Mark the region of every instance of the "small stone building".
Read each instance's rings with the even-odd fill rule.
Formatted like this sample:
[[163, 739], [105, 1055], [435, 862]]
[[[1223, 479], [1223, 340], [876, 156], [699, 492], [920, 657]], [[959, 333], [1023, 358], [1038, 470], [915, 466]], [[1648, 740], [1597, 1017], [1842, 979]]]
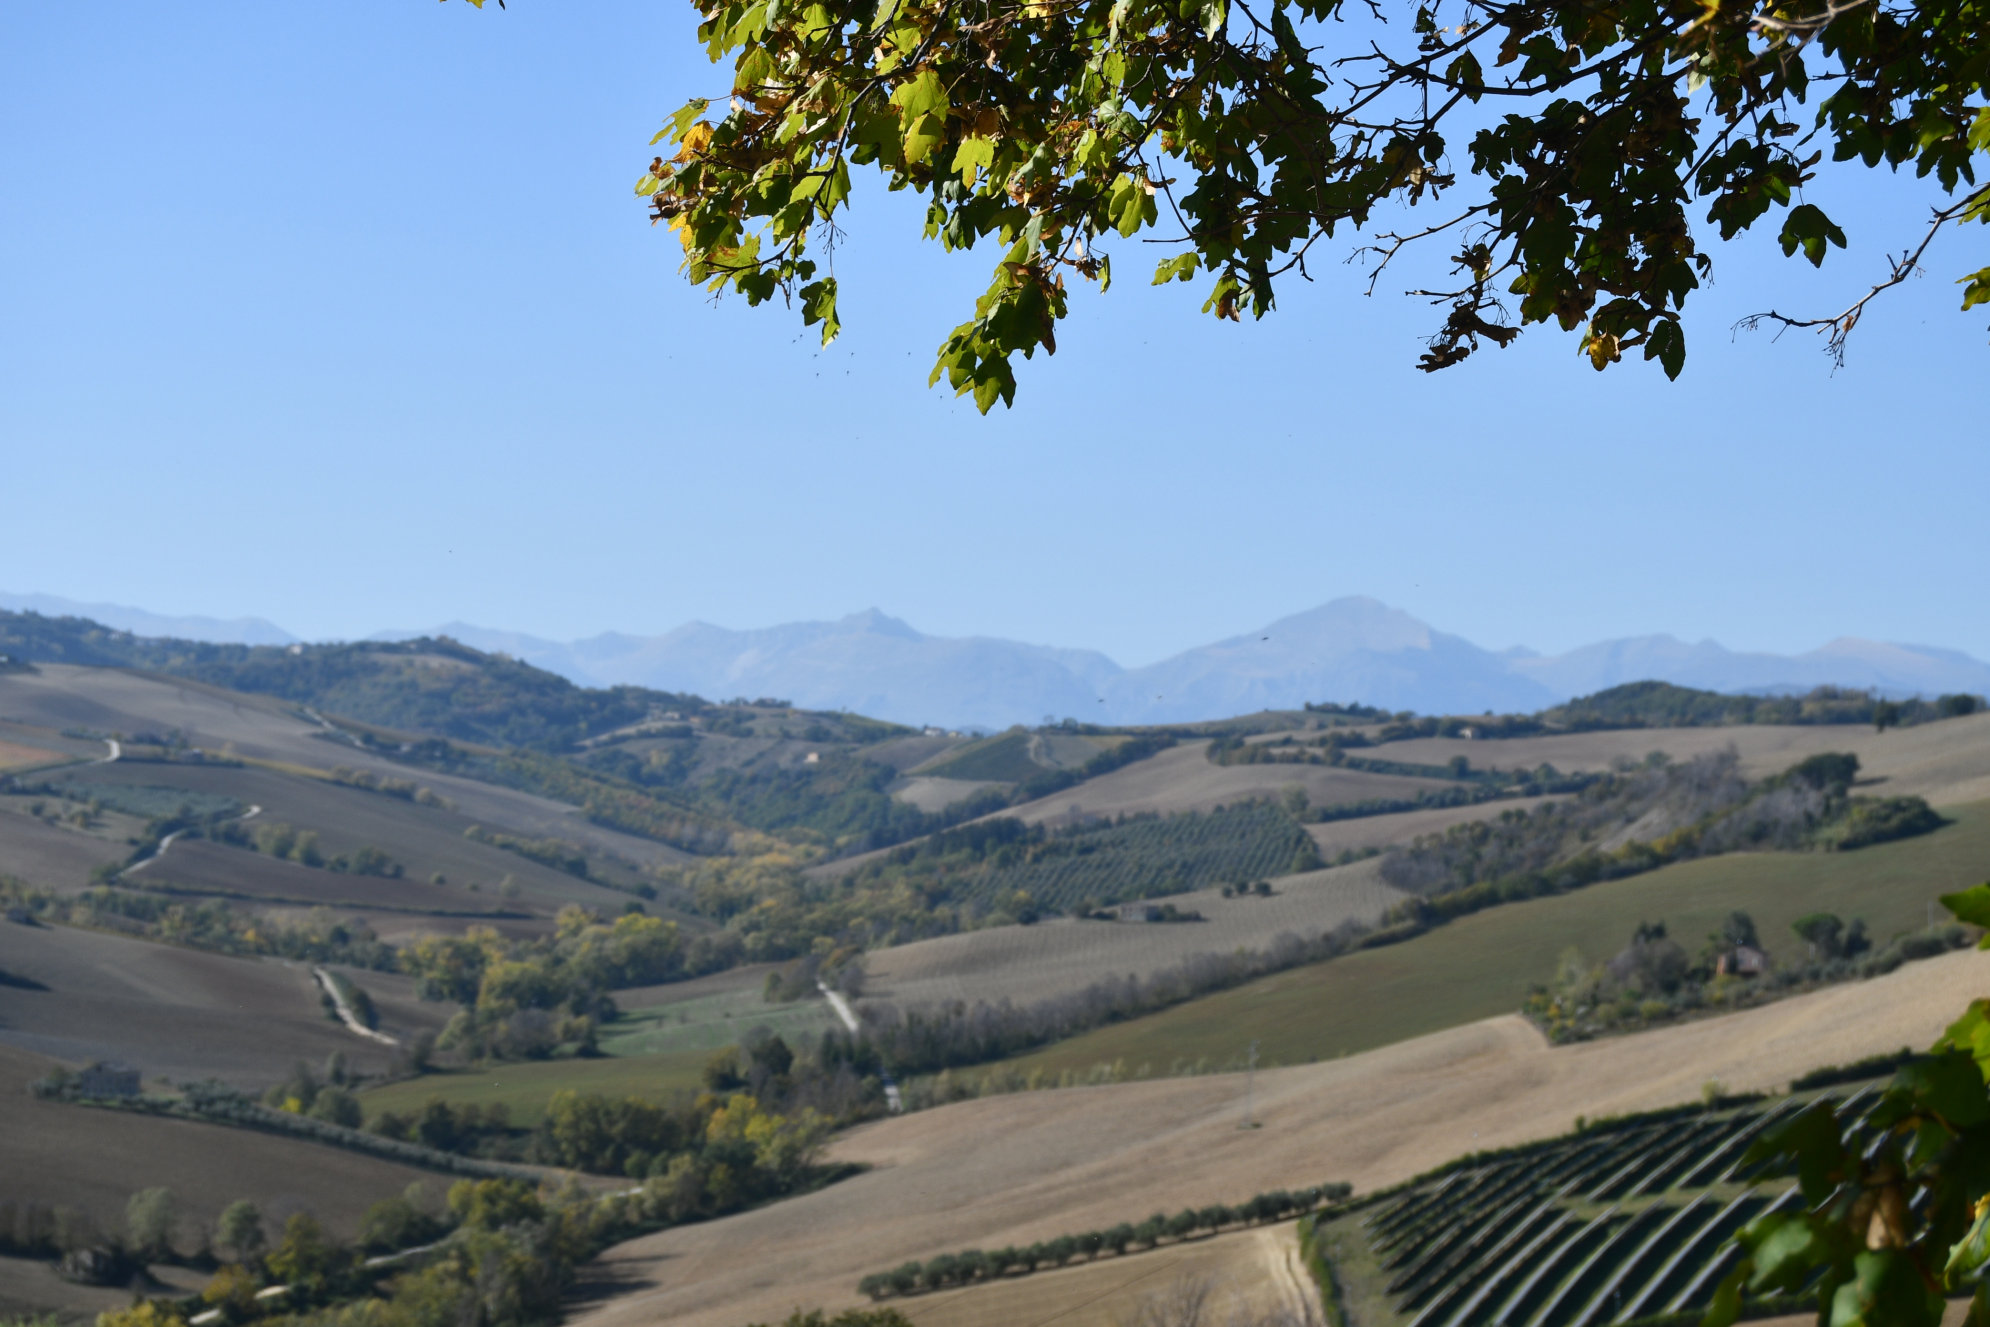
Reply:
[[79, 1096], [93, 1098], [130, 1098], [140, 1095], [140, 1072], [136, 1069], [116, 1062], [100, 1061], [80, 1071], [76, 1081], [76, 1090]]

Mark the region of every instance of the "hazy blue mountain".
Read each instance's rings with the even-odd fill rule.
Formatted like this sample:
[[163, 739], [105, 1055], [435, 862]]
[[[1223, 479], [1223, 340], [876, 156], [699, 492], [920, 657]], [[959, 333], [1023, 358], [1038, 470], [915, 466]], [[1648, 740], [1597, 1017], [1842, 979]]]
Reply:
[[1840, 638], [1815, 650], [1791, 656], [1729, 650], [1711, 640], [1690, 644], [1666, 634], [1602, 642], [1552, 657], [1516, 658], [1512, 669], [1561, 696], [1585, 695], [1630, 681], [1656, 679], [1714, 691], [1807, 691], [1819, 685], [1838, 685], [1904, 695], [1962, 692], [1985, 694], [1990, 688], [1990, 666], [1958, 651]]
[[166, 637], [207, 642], [264, 645], [290, 644], [299, 639], [276, 625], [257, 616], [222, 620], [204, 616], [171, 616], [123, 605], [74, 601], [54, 595], [0, 593], [0, 609], [18, 612], [33, 612], [50, 617], [70, 616], [87, 618], [112, 628], [150, 637]]
[[1562, 698], [1536, 681], [1513, 673], [1508, 660], [1368, 597], [1347, 597], [1277, 621], [1260, 630], [1192, 650], [1121, 675], [1107, 686], [1107, 710], [1117, 722], [1159, 722], [1214, 717], [1271, 708], [1293, 708], [1306, 701], [1351, 701], [1422, 712], [1534, 711]]
[[[738, 631], [696, 621], [656, 637], [612, 632], [568, 643], [455, 622], [434, 630], [481, 649], [502, 651], [589, 685], [632, 683], [719, 699], [777, 697], [811, 708], [846, 709], [907, 723], [994, 728], [1064, 716], [1109, 723], [1189, 721], [1322, 701], [1354, 702], [1429, 713], [1526, 712], [1633, 680], [1656, 679], [1718, 691], [1805, 690], [1828, 683], [1905, 695], [1962, 691], [1990, 695], [1990, 665], [1956, 651], [1843, 638], [1806, 653], [1790, 656], [1732, 651], [1712, 641], [1687, 643], [1665, 634], [1606, 641], [1549, 657], [1523, 649], [1490, 652], [1369, 597], [1341, 598], [1250, 632], [1129, 670], [1102, 654], [994, 639], [930, 637], [876, 609], [834, 620]], [[386, 639], [428, 633], [393, 632]]]
[[[1653, 679], [1717, 691], [1804, 691], [1825, 684], [1874, 689], [1889, 695], [1990, 694], [1990, 664], [1950, 649], [1843, 638], [1795, 655], [1734, 651], [1708, 639], [1692, 644], [1664, 634], [1609, 640], [1548, 657], [1523, 649], [1491, 652], [1371, 598], [1352, 595], [1143, 667], [1126, 669], [1102, 653], [989, 638], [929, 636], [875, 608], [837, 619], [740, 631], [696, 621], [654, 637], [612, 631], [569, 642], [455, 621], [421, 631], [380, 631], [375, 640], [444, 634], [479, 649], [508, 654], [586, 685], [636, 684], [716, 699], [778, 697], [808, 708], [844, 709], [906, 723], [994, 729], [1066, 716], [1104, 723], [1175, 722], [1214, 718], [1317, 701], [1357, 702], [1427, 713], [1526, 712], [1631, 681]], [[90, 618], [137, 634], [222, 642], [288, 644], [296, 638], [261, 618], [173, 617], [117, 605], [79, 603], [53, 596], [0, 594], [0, 607]]]

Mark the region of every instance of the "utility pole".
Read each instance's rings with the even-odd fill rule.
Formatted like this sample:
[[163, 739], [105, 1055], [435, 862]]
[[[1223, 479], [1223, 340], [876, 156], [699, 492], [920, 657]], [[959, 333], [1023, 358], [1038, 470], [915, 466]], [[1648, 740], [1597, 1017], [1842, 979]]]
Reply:
[[1255, 1064], [1258, 1052], [1259, 1042], [1255, 1039], [1250, 1043], [1247, 1064], [1247, 1091], [1245, 1116], [1242, 1128], [1248, 1129], [1256, 1127], [1253, 1121], [1254, 1087]]

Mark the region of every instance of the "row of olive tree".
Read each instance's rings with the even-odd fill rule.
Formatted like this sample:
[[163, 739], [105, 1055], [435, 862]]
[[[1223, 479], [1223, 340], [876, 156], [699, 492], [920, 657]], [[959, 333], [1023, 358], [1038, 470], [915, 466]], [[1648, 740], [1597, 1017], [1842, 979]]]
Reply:
[[910, 1261], [891, 1271], [866, 1275], [857, 1288], [873, 1300], [983, 1281], [1065, 1265], [1078, 1258], [1095, 1259], [1107, 1251], [1119, 1256], [1135, 1249], [1152, 1249], [1165, 1239], [1179, 1241], [1200, 1233], [1213, 1234], [1225, 1227], [1277, 1220], [1346, 1199], [1352, 1191], [1346, 1183], [1329, 1183], [1299, 1190], [1276, 1190], [1259, 1194], [1241, 1204], [1186, 1208], [1171, 1216], [1159, 1212], [1138, 1223], [1123, 1222], [1109, 1228], [1065, 1235], [1026, 1246], [941, 1254], [922, 1262]]

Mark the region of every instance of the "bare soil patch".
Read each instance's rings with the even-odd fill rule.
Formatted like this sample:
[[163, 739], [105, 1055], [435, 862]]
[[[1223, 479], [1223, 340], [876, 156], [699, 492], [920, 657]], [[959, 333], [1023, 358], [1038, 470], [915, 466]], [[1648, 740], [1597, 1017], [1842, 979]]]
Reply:
[[293, 1212], [308, 1210], [348, 1237], [367, 1207], [420, 1179], [446, 1186], [447, 1178], [344, 1150], [252, 1131], [35, 1099], [27, 1086], [52, 1066], [50, 1060], [0, 1045], [0, 1101], [5, 1103], [7, 1128], [0, 1128], [0, 1176], [6, 1176], [6, 1196], [15, 1201], [75, 1208], [90, 1215], [101, 1228], [116, 1230], [131, 1193], [146, 1187], [167, 1186], [180, 1199], [188, 1221], [210, 1225], [228, 1203], [245, 1197], [261, 1207], [267, 1224], [277, 1226]]
[[1008, 786], [994, 781], [957, 779], [931, 776], [913, 776], [891, 793], [894, 798], [927, 813], [936, 813], [984, 789]]
[[27, 809], [32, 802], [50, 800], [0, 795], [0, 872], [40, 887], [70, 892], [89, 886], [95, 869], [123, 861], [132, 850], [130, 845], [106, 833], [95, 833], [67, 825], [51, 825], [30, 815]]
[[466, 916], [522, 911], [518, 903], [507, 903], [493, 891], [475, 893], [411, 880], [342, 873], [323, 868], [313, 868], [241, 847], [204, 840], [182, 840], [131, 880], [137, 887], [308, 906], [375, 908], [425, 914]]
[[[832, 1154], [873, 1168], [852, 1180], [761, 1210], [630, 1241], [605, 1255], [604, 1273], [632, 1288], [577, 1320], [593, 1327], [669, 1321], [682, 1327], [736, 1327], [740, 1322], [777, 1320], [794, 1307], [856, 1303], [855, 1281], [865, 1273], [949, 1250], [1026, 1243], [1189, 1205], [1235, 1200], [1263, 1189], [1339, 1179], [1365, 1190], [1402, 1180], [1463, 1153], [1566, 1132], [1578, 1114], [1592, 1117], [1695, 1101], [1710, 1078], [1734, 1089], [1778, 1089], [1807, 1068], [1930, 1042], [1973, 996], [1990, 986], [1990, 954], [1969, 951], [1908, 966], [1889, 976], [1723, 1017], [1623, 1038], [1551, 1049], [1519, 1016], [1504, 1016], [1337, 1061], [1258, 1072], [1257, 1129], [1241, 1130], [1243, 1081], [1233, 1074], [994, 1097], [880, 1122], [850, 1132]], [[1058, 1327], [1089, 1321], [1074, 1313]]]
[[138, 1067], [148, 1080], [161, 1076], [177, 1081], [211, 1077], [253, 1088], [281, 1078], [300, 1060], [320, 1065], [336, 1049], [355, 1067], [377, 1073], [386, 1067], [392, 1052], [377, 1043], [356, 1036], [325, 1015], [307, 965], [231, 957], [72, 928], [0, 923], [0, 968], [42, 984], [43, 991], [0, 986], [0, 1044], [78, 1065], [107, 1057]]

